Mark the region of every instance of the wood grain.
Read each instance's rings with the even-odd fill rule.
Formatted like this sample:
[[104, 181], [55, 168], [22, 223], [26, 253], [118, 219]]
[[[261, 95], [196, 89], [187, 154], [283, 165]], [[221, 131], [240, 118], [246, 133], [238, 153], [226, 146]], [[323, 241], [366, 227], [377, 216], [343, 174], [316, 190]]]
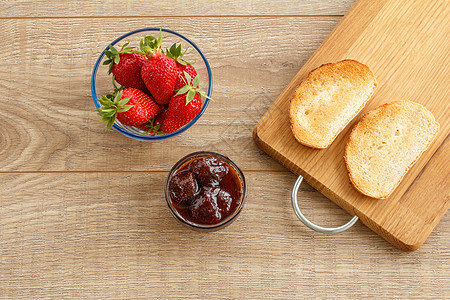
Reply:
[[[358, 1], [335, 29], [289, 84], [255, 128], [255, 137], [262, 148], [294, 172], [303, 174], [308, 181], [321, 192], [346, 210], [358, 216], [368, 226], [396, 246], [404, 250], [415, 250], [420, 246], [448, 209], [450, 192], [449, 171], [447, 162], [449, 150], [445, 142], [450, 132], [449, 105], [447, 100], [450, 95], [448, 76], [450, 65], [450, 46], [441, 38], [450, 36], [449, 18], [450, 10], [446, 1], [433, 1], [428, 3], [403, 1], [378, 1], [376, 7], [369, 1]], [[344, 150], [351, 128], [368, 111], [383, 104], [400, 99], [408, 99], [422, 104], [432, 112], [441, 127], [436, 139], [406, 175], [399, 186], [388, 199], [375, 200], [359, 193], [350, 185], [343, 159]], [[379, 86], [369, 103], [358, 116], [346, 127], [329, 148], [320, 151], [303, 146], [295, 141], [289, 127], [288, 108], [293, 92], [310, 71], [324, 63], [339, 61], [346, 58], [352, 58], [367, 64], [373, 70]], [[433, 186], [437, 189], [425, 188], [421, 194], [417, 193], [417, 186]], [[415, 183], [415, 192], [404, 193]], [[427, 205], [423, 206], [423, 198], [427, 199]]]
[[329, 0], [291, 1], [283, 0], [270, 2], [258, 0], [247, 1], [243, 0], [224, 3], [223, 1], [215, 0], [188, 1], [184, 0], [168, 0], [161, 3], [149, 3], [145, 1], [133, 0], [124, 1], [114, 0], [78, 1], [72, 0], [63, 2], [55, 0], [41, 0], [29, 1], [5, 0], [0, 3], [0, 18], [15, 18], [20, 17], [24, 18], [61, 17], [97, 17], [101, 16], [108, 17], [114, 16], [119, 17], [138, 17], [191, 16], [195, 18], [201, 18], [205, 16], [247, 16], [255, 15], [262, 16], [271, 15], [282, 16], [287, 15], [291, 16], [296, 15], [343, 15], [350, 7], [354, 0], [345, 0], [335, 1]]
[[[28, 171], [143, 170], [167, 170], [181, 157], [191, 152], [201, 150], [214, 150], [222, 152], [237, 160], [242, 168], [257, 170], [283, 170], [280, 166], [265, 155], [254, 145], [251, 136], [253, 127], [287, 83], [337, 23], [340, 18], [287, 18], [280, 22], [275, 18], [210, 18], [205, 20], [209, 25], [207, 33], [201, 24], [184, 24], [178, 19], [148, 19], [145, 25], [137, 19], [121, 20], [121, 30], [111, 30], [110, 26], [114, 19], [0, 20], [0, 35], [5, 44], [10, 45], [0, 63], [0, 171]], [[96, 114], [90, 92], [90, 78], [93, 66], [99, 54], [115, 38], [129, 31], [145, 26], [155, 26], [171, 24], [171, 28], [191, 38], [204, 52], [210, 63], [213, 71], [213, 102], [196, 125], [180, 136], [161, 143], [144, 143], [132, 140], [115, 131], [105, 133], [105, 127]], [[271, 28], [274, 32], [285, 32], [281, 38], [278, 34], [266, 36], [266, 28]], [[120, 164], [110, 163], [115, 161], [125, 161]], [[232, 54], [240, 47], [239, 54]], [[296, 46], [292, 48], [292, 41], [296, 41]], [[253, 47], [241, 47], [250, 43]]]
[[[0, 37], [3, 43], [0, 73], [0, 299], [168, 299], [212, 299], [373, 298], [444, 299], [450, 292], [449, 263], [449, 219], [446, 215], [419, 251], [406, 254], [398, 251], [359, 222], [347, 232], [331, 237], [312, 232], [297, 221], [290, 206], [289, 195], [296, 177], [254, 146], [251, 136], [253, 127], [292, 78], [336, 25], [353, 1], [203, 1], [191, 2], [180, 0], [174, 9], [173, 1], [106, 1], [0, 0]], [[161, 26], [176, 30], [192, 39], [204, 52], [213, 69], [215, 101], [196, 125], [180, 137], [161, 143], [145, 143], [133, 141], [116, 132], [105, 133], [94, 111], [90, 91], [90, 77], [93, 65], [101, 50], [116, 37], [134, 29]], [[186, 229], [171, 216], [163, 199], [162, 188], [169, 169], [180, 157], [197, 150], [215, 150], [229, 155], [244, 169], [249, 191], [246, 206], [235, 223], [221, 231], [203, 234]], [[301, 189], [301, 204], [306, 215], [319, 224], [334, 226], [344, 223], [350, 216], [305, 183]], [[407, 193], [420, 193], [424, 186], [414, 185]]]
[[[167, 172], [142, 173], [121, 173], [100, 172], [96, 173], [20, 174], [1, 174], [2, 198], [0, 209], [0, 298], [168, 298], [237, 298], [242, 299], [269, 298], [288, 299], [296, 295], [303, 298], [364, 298], [374, 295], [381, 298], [422, 298], [444, 299], [449, 292], [450, 283], [449, 244], [450, 219], [446, 216], [424, 246], [417, 252], [406, 254], [393, 248], [359, 222], [349, 231], [332, 237], [311, 231], [297, 220], [290, 206], [290, 189], [296, 177], [288, 172], [271, 173], [245, 172], [249, 190], [247, 201], [241, 214], [233, 224], [220, 231], [206, 234], [193, 231], [177, 222], [170, 214], [163, 196], [163, 187]], [[335, 226], [350, 218], [336, 206], [304, 183], [301, 189], [301, 204], [306, 214], [319, 224]]]

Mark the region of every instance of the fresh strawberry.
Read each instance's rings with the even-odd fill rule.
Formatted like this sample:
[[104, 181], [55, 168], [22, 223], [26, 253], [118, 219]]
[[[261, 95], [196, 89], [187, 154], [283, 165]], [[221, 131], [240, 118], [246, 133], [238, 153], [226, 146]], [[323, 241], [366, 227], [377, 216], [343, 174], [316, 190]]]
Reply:
[[113, 64], [112, 72], [115, 77], [116, 81], [120, 84], [125, 87], [129, 87], [138, 89], [144, 92], [148, 91], [146, 86], [144, 82], [141, 77], [141, 69], [143, 65], [147, 60], [145, 56], [135, 53], [127, 54], [129, 53], [121, 53], [120, 56], [120, 60], [118, 64]]
[[104, 66], [109, 64], [108, 74], [113, 74], [116, 81], [120, 84], [125, 87], [130, 87], [138, 89], [147, 93], [147, 89], [145, 84], [141, 77], [141, 69], [143, 64], [147, 61], [147, 56], [140, 54], [131, 52], [134, 47], [127, 47], [129, 43], [129, 42], [123, 45], [120, 51], [119, 51], [110, 44], [109, 49], [104, 52], [108, 59], [103, 62]]
[[157, 103], [164, 105], [168, 103], [173, 94], [177, 73], [177, 68], [174, 60], [163, 53], [161, 49], [162, 35], [160, 30], [158, 39], [152, 36], [146, 36], [142, 42], [141, 40], [141, 51], [138, 53], [145, 54], [148, 58], [141, 69], [141, 76], [146, 86]]
[[122, 124], [130, 126], [142, 124], [148, 120], [156, 116], [160, 112], [161, 108], [151, 97], [140, 90], [133, 88], [125, 88], [122, 93], [122, 99], [129, 97], [131, 98], [126, 104], [135, 106], [125, 112], [118, 113], [117, 118]]
[[[192, 77], [190, 78], [194, 78], [198, 75], [195, 69], [192, 65], [188, 64], [187, 65], [183, 65], [177, 62], [177, 76], [174, 88], [175, 93], [176, 92], [180, 89], [186, 85], [184, 74], [184, 72], [186, 72]], [[192, 81], [190, 83], [192, 86]]]
[[197, 116], [201, 109], [202, 103], [200, 95], [197, 92], [194, 97], [190, 102], [186, 104], [186, 94], [174, 95], [170, 100], [168, 109], [167, 116], [164, 121], [162, 126], [162, 130], [166, 133], [170, 133], [175, 131], [188, 123]]
[[168, 103], [170, 99], [173, 94], [175, 84], [176, 76], [176, 65], [174, 60], [166, 56], [162, 53], [158, 53], [153, 56], [149, 58], [147, 62], [143, 66], [141, 70], [141, 75], [148, 89], [155, 99], [159, 104], [164, 105]]
[[[169, 49], [166, 49], [165, 55], [172, 58], [176, 61], [177, 69], [177, 76], [174, 88], [175, 93], [180, 89], [185, 86], [187, 82], [185, 80], [184, 72], [187, 72], [191, 77], [193, 79], [198, 75], [194, 67], [190, 63], [183, 59], [183, 55], [186, 53], [182, 53], [181, 44], [177, 46], [175, 42]], [[192, 81], [188, 84], [192, 85]]]
[[192, 81], [189, 74], [185, 72], [184, 74], [187, 82], [193, 82], [194, 85], [188, 84], [179, 90], [170, 100], [166, 118], [165, 119], [162, 126], [162, 131], [166, 133], [174, 132], [191, 121], [197, 116], [201, 109], [202, 105], [201, 97], [203, 96], [210, 99], [203, 91], [193, 86], [198, 86], [199, 82], [199, 78], [197, 75]]
[[131, 126], [135, 126], [143, 124], [150, 119], [156, 116], [160, 112], [161, 108], [150, 96], [139, 90], [134, 88], [126, 88], [122, 90], [115, 90], [115, 95], [103, 96], [98, 101], [103, 105], [98, 109], [98, 114], [102, 117], [102, 121], [107, 123], [107, 130], [109, 130], [113, 125], [116, 119], [120, 121], [124, 125]]

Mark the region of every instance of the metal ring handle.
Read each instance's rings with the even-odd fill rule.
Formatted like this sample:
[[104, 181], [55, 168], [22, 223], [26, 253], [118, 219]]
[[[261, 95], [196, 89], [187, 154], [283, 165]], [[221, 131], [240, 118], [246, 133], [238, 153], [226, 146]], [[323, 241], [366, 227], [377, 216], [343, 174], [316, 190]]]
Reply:
[[298, 190], [303, 180], [303, 176], [299, 175], [294, 185], [291, 196], [292, 203], [294, 211], [296, 215], [300, 220], [304, 224], [311, 229], [323, 233], [333, 234], [334, 233], [339, 233], [348, 229], [352, 226], [358, 221], [358, 217], [354, 216], [349, 222], [341, 226], [332, 228], [319, 226], [313, 223], [304, 216], [300, 209], [298, 205], [297, 198]]

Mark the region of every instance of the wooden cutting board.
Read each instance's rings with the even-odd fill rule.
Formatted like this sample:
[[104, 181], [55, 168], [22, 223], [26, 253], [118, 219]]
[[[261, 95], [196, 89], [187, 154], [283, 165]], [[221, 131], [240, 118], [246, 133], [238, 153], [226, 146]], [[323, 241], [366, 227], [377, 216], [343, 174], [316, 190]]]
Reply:
[[[352, 215], [357, 215], [364, 224], [401, 250], [412, 251], [421, 246], [449, 208], [450, 180], [448, 164], [449, 158], [449, 119], [450, 27], [449, 4], [447, 0], [431, 1], [393, 0], [389, 1], [361, 0], [356, 2], [328, 37], [301, 69], [265, 114], [254, 129], [254, 138], [259, 147], [294, 173], [303, 175], [306, 181], [327, 197]], [[378, 200], [363, 196], [351, 186], [343, 159], [344, 149], [352, 127], [367, 112], [385, 103], [402, 99], [408, 99], [422, 104], [432, 112], [441, 126], [438, 136], [407, 174], [400, 185], [388, 199]], [[296, 88], [311, 70], [325, 63], [334, 62], [347, 58], [357, 60], [369, 66], [377, 78], [378, 87], [374, 95], [360, 114], [346, 127], [328, 149], [316, 150], [301, 145], [294, 138], [291, 132], [288, 114], [289, 102]], [[292, 41], [293, 48], [298, 43]]]

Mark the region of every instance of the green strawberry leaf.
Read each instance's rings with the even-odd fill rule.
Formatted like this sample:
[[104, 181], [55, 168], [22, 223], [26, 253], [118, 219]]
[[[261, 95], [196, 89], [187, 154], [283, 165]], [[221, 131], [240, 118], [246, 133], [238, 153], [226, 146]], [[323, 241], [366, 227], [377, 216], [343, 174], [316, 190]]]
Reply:
[[109, 103], [113, 102], [111, 100], [113, 99], [113, 95], [111, 94], [107, 94], [106, 96], [104, 95], [100, 95], [102, 96], [99, 100], [105, 101]]
[[[175, 58], [177, 58], [178, 57], [180, 53], [178, 52], [178, 48], [175, 42], [170, 48], [169, 52], [170, 56], [170, 57]], [[181, 45], [180, 46], [181, 48]]]
[[134, 47], [128, 46], [130, 42], [128, 40], [121, 48], [119, 52], [115, 47], [110, 44], [108, 47], [108, 49], [104, 51], [105, 54], [107, 58], [103, 63], [103, 65], [109, 65], [108, 74], [111, 74], [114, 64], [118, 64], [120, 61], [120, 54], [123, 53], [131, 53], [136, 52], [132, 50], [136, 47]]
[[115, 95], [114, 100], [114, 104], [118, 104], [122, 96], [122, 90], [121, 90]]
[[106, 100], [102, 99], [97, 99], [100, 104], [104, 106], [110, 106], [111, 101], [107, 99]]
[[156, 37], [149, 35], [144, 37], [140, 42], [140, 47], [139, 45], [140, 50], [136, 51], [136, 50], [131, 51], [131, 53], [136, 53], [146, 55], [153, 55], [158, 52], [161, 52], [162, 34], [162, 29], [160, 29], [159, 35], [157, 39]]
[[101, 112], [107, 113], [108, 112], [115, 111], [115, 109], [113, 108], [105, 108], [107, 109], [102, 109]]
[[186, 83], [186, 85], [178, 90], [175, 96], [180, 95], [187, 93], [186, 96], [186, 105], [190, 103], [194, 98], [197, 93], [201, 96], [211, 100], [214, 100], [208, 96], [207, 96], [206, 92], [201, 89], [198, 87], [200, 82], [200, 80], [199, 75], [196, 75], [196, 76], [193, 81], [192, 80], [193, 85], [190, 84], [191, 80], [191, 76], [185, 71], [184, 70], [184, 74], [185, 76], [184, 80]]
[[105, 54], [107, 57], [107, 58], [111, 59], [113, 56], [112, 52], [109, 50], [105, 50]]
[[103, 116], [109, 118], [115, 115], [116, 113], [116, 111], [114, 110], [110, 112], [105, 112]]
[[102, 95], [98, 100], [102, 105], [100, 108], [96, 109], [98, 113], [97, 114], [102, 117], [101, 122], [107, 122], [107, 131], [112, 127], [116, 119], [118, 114], [125, 112], [131, 109], [135, 105], [126, 105], [132, 97], [126, 97], [122, 99], [121, 98], [123, 95], [123, 87], [119, 88], [116, 88], [112, 94]]
[[161, 46], [162, 40], [162, 28], [160, 28], [159, 34], [157, 42], [157, 44], [156, 44], [158, 48]]
[[197, 74], [193, 81], [193, 87], [195, 87], [195, 88], [199, 86], [200, 80], [200, 78]]
[[183, 71], [186, 79], [186, 83], [190, 85], [191, 81], [191, 76], [185, 71]]
[[120, 53], [132, 53], [132, 50], [136, 47], [126, 47], [129, 45], [130, 41], [127, 41], [122, 47], [120, 51]]
[[144, 39], [144, 44], [145, 46], [149, 46], [153, 44], [154, 44], [157, 39], [153, 36], [149, 35], [150, 36], [145, 36]]
[[188, 48], [187, 47], [183, 54], [183, 52], [181, 48], [181, 44], [177, 45], [175, 42], [169, 49], [166, 49], [165, 55], [173, 59], [179, 63], [180, 64], [184, 66], [185, 66], [192, 64], [183, 59], [183, 55], [187, 53]]
[[145, 39], [142, 39], [139, 44], [139, 50], [135, 50], [131, 51], [131, 53], [135, 53], [145, 55], [147, 54], [144, 52], [144, 47], [146, 46], [144, 40]]
[[179, 44], [175, 49], [175, 54], [177, 58], [180, 57], [181, 59], [182, 53], [181, 44]]
[[116, 120], [115, 116], [114, 118], [109, 119], [107, 123], [107, 131], [111, 129], [115, 122], [115, 118]]
[[119, 104], [117, 105], [122, 106], [128, 103], [131, 98], [132, 97], [126, 97], [124, 98], [117, 103]]
[[168, 50], [166, 47], [165, 55], [173, 59], [182, 65], [187, 66], [185, 65], [191, 64], [182, 58], [185, 53], [186, 53], [187, 50], [187, 48], [183, 54], [182, 51], [181, 43], [178, 45], [175, 43], [171, 45], [171, 46]]
[[133, 105], [124, 105], [124, 106], [118, 109], [117, 111], [118, 113], [125, 112], [129, 110], [133, 107], [135, 106]]
[[186, 105], [188, 105], [194, 98], [196, 93], [195, 90], [191, 89], [190, 89], [187, 94], [186, 97]]
[[109, 44], [109, 48], [113, 55], [115, 55], [119, 54], [119, 52], [114, 46], [110, 45]]
[[107, 65], [109, 64], [108, 74], [111, 74], [113, 66], [113, 65], [119, 63], [120, 59], [120, 55], [116, 48], [111, 45], [108, 46], [109, 50], [105, 50], [105, 54], [108, 59], [103, 62], [103, 65]]
[[144, 135], [148, 135], [153, 136], [165, 134], [164, 132], [160, 131], [160, 128], [161, 124], [155, 125], [154, 124], [155, 118], [153, 118], [148, 121], [150, 124], [145, 125], [148, 129], [145, 133]]
[[179, 95], [184, 94], [189, 91], [190, 87], [187, 85], [179, 89], [177, 93], [174, 95]]
[[206, 92], [205, 92], [202, 90], [198, 90], [198, 92], [201, 96], [213, 101], [214, 101], [211, 97], [207, 96]]

